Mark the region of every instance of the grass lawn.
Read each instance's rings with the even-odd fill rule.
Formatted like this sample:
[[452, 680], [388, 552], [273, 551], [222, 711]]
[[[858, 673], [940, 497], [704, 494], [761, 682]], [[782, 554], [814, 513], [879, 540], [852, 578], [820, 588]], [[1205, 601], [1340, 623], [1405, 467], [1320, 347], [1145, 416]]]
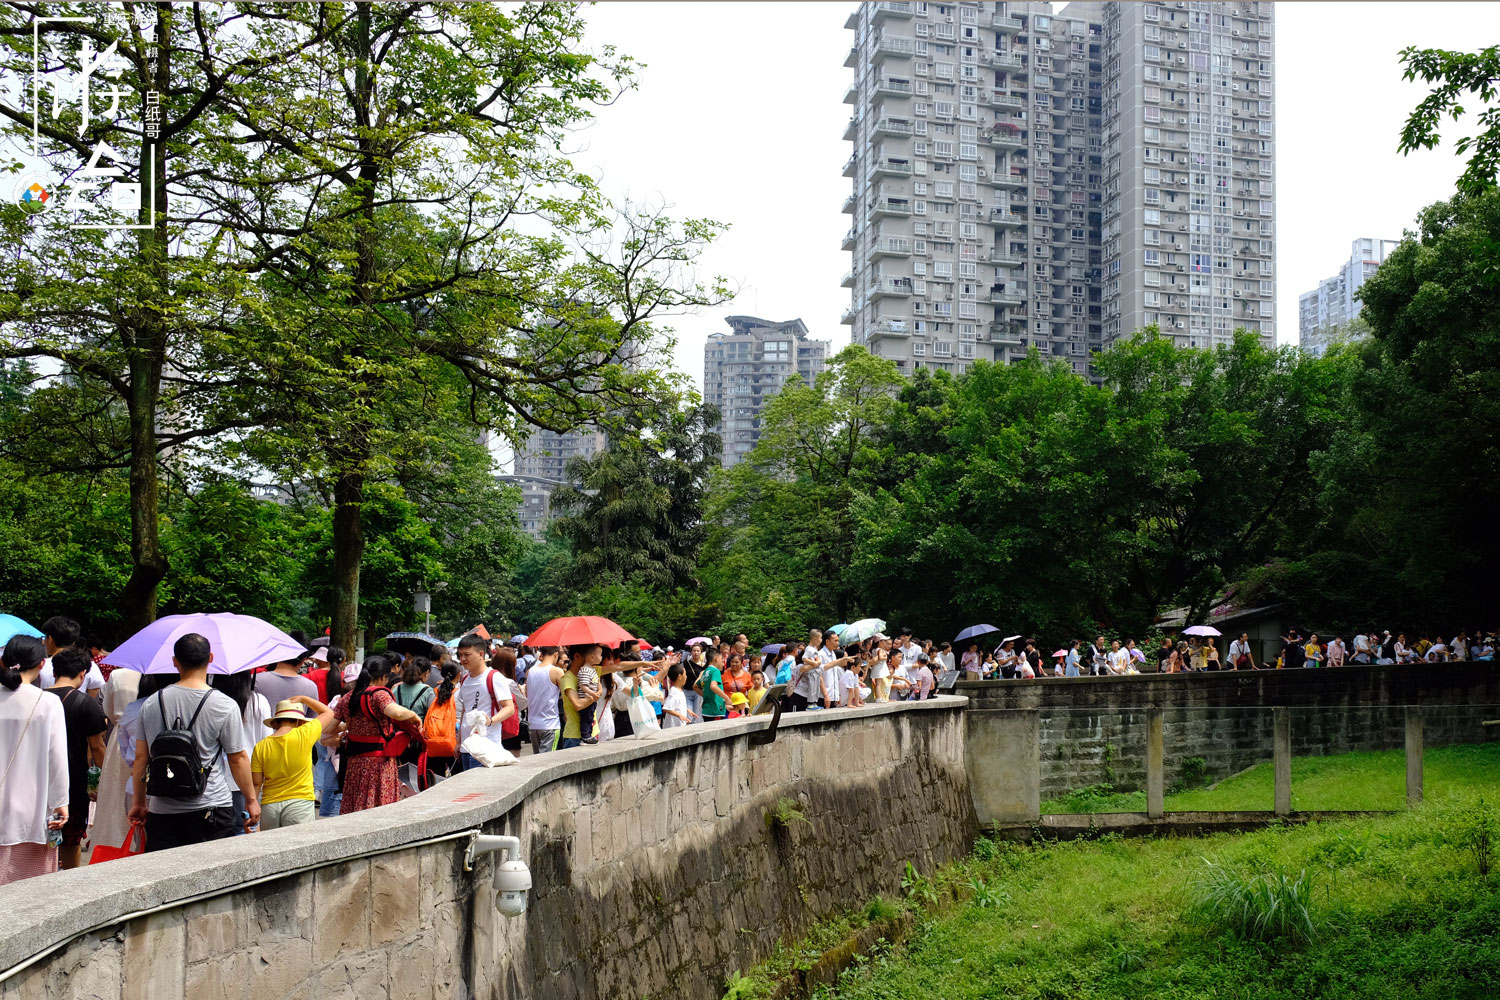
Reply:
[[[1456, 841], [1461, 828], [1455, 799], [1398, 815], [1189, 839], [1105, 839], [1020, 848], [983, 841], [959, 874], [943, 873], [938, 880], [961, 879], [969, 898], [925, 922], [906, 945], [852, 967], [828, 996], [844, 1000], [1258, 1000], [1493, 1000], [1500, 995], [1500, 872], [1481, 878], [1471, 852]], [[1195, 909], [1195, 884], [1206, 872], [1205, 858], [1236, 873], [1310, 875], [1313, 940], [1259, 939]], [[1494, 809], [1487, 815], [1500, 843], [1500, 822]]]
[[[1294, 810], [1397, 810], [1405, 807], [1405, 759], [1403, 751], [1395, 750], [1293, 758], [1292, 767], [1292, 806]], [[1424, 752], [1424, 798], [1438, 802], [1461, 789], [1483, 793], [1500, 801], [1500, 741], [1429, 749]], [[1167, 794], [1164, 807], [1169, 811], [1218, 810], [1269, 810], [1273, 808], [1274, 768], [1269, 760], [1223, 780], [1213, 786]], [[1145, 812], [1146, 804], [1144, 791], [1103, 795], [1077, 793], [1042, 803], [1042, 813]]]

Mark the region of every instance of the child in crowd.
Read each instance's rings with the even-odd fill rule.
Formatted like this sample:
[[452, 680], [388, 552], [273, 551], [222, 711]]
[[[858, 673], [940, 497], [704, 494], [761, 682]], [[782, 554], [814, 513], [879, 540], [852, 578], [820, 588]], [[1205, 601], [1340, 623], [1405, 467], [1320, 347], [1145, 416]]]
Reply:
[[749, 711], [753, 711], [764, 696], [766, 689], [765, 676], [762, 670], [757, 669], [752, 672], [752, 686], [747, 696]]
[[668, 688], [663, 701], [661, 724], [663, 729], [685, 726], [692, 721], [685, 696], [686, 670], [681, 663], [673, 665], [668, 672]]

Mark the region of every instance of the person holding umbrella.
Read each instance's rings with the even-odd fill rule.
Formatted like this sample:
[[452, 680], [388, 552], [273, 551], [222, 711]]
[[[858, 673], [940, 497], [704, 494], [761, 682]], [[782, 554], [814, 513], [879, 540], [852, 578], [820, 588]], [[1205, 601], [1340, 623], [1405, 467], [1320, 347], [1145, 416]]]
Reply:
[[[233, 836], [237, 824], [225, 768], [218, 766], [221, 754], [227, 758], [228, 770], [245, 801], [241, 825], [247, 832], [259, 823], [260, 806], [250, 769], [250, 757], [240, 713], [233, 699], [209, 687], [207, 677], [214, 655], [206, 636], [190, 632], [178, 638], [172, 648], [172, 661], [181, 678], [146, 701], [141, 708], [133, 776], [133, 803], [129, 812], [130, 822], [145, 824], [147, 853]], [[190, 750], [197, 758], [175, 756]]]

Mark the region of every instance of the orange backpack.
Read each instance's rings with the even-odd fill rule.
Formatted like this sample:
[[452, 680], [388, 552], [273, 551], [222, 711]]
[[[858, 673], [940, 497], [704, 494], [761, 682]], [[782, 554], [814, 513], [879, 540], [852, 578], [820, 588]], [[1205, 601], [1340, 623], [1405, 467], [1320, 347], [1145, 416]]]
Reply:
[[454, 691], [446, 702], [433, 701], [423, 721], [422, 731], [426, 744], [426, 751], [429, 757], [454, 757], [458, 752], [456, 700], [458, 692]]

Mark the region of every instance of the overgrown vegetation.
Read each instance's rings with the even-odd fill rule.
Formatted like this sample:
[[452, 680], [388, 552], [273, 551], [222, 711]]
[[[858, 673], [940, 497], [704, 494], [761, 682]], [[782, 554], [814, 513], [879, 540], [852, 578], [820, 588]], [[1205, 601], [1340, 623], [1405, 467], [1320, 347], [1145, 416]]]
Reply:
[[[1025, 847], [981, 841], [969, 861], [954, 868], [964, 884], [997, 888], [1001, 897], [970, 895], [929, 919], [905, 945], [846, 970], [837, 988], [817, 995], [840, 1000], [983, 1000], [987, 998], [1106, 1000], [1195, 1000], [1336, 998], [1340, 1000], [1478, 1000], [1500, 995], [1500, 887], [1478, 874], [1473, 855], [1457, 846], [1463, 824], [1449, 805], [1438, 803], [1401, 815], [1188, 839], [1123, 839], [1112, 833], [1091, 841], [1054, 842]], [[940, 872], [933, 880], [947, 885], [952, 876]]]

